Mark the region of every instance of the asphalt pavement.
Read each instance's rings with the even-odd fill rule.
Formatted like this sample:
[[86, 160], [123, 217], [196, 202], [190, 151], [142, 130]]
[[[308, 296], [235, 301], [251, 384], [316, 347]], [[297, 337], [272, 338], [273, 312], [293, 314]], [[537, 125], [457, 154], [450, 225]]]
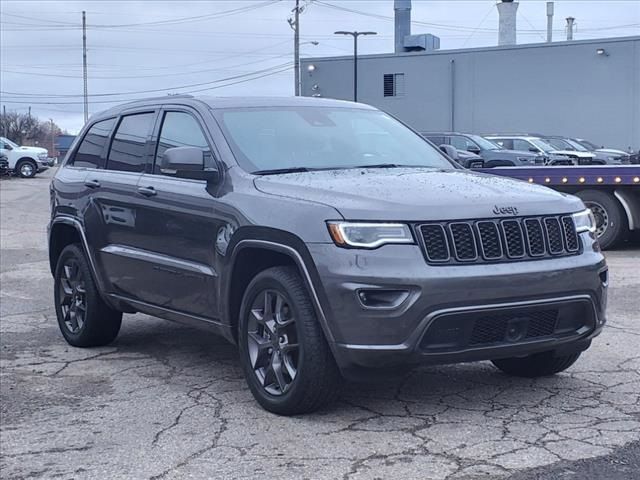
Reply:
[[638, 479], [640, 472], [640, 245], [607, 253], [611, 276], [608, 327], [574, 366], [556, 377], [532, 380], [507, 377], [486, 362], [418, 369], [396, 380], [373, 384], [345, 384], [339, 402], [321, 413], [293, 418], [278, 417], [258, 408], [245, 384], [234, 347], [210, 333], [144, 315], [125, 315], [120, 335], [110, 347], [78, 350], [65, 344], [56, 323], [46, 245], [51, 170], [33, 179], [5, 179], [0, 181], [0, 477], [4, 479], [206, 479], [210, 478], [349, 479], [485, 479], [489, 478], [538, 479]]

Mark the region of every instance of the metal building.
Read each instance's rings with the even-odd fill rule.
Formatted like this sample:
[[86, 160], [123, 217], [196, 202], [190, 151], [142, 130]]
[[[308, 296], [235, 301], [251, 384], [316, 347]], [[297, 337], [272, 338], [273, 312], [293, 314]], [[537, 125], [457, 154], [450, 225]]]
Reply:
[[[553, 134], [585, 138], [599, 144], [622, 149], [640, 149], [640, 36], [627, 37], [451, 50], [428, 50], [358, 56], [358, 101], [373, 105], [395, 115], [418, 130], [429, 131], [453, 130], [476, 133], [507, 132]], [[302, 59], [302, 94], [349, 100], [353, 99], [353, 56]]]

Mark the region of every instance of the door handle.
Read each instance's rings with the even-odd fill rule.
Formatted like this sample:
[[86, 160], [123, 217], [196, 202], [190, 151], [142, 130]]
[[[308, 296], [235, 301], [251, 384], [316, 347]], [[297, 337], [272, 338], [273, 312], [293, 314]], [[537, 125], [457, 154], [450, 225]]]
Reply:
[[139, 187], [138, 189], [138, 193], [144, 196], [148, 197], [155, 196], [157, 193], [154, 187], [153, 186], [150, 186], [146, 187]]
[[85, 181], [85, 183], [84, 183], [86, 187], [91, 188], [99, 188], [101, 185], [99, 181], [94, 179], [95, 180]]

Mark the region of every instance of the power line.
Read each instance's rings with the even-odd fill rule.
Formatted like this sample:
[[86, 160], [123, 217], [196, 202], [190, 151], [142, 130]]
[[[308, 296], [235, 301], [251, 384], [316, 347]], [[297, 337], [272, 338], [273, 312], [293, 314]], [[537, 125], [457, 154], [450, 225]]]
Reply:
[[[191, 22], [195, 22], [225, 17], [254, 10], [277, 3], [282, 0], [271, 0], [260, 3], [249, 5], [229, 10], [202, 15], [154, 21], [123, 24], [91, 24], [90, 28], [110, 28], [133, 27], [161, 25], [173, 25]], [[49, 27], [51, 23], [65, 27], [70, 27], [78, 29], [82, 28], [77, 23], [43, 19], [41, 23], [16, 23], [19, 25], [37, 27], [45, 25]], [[41, 20], [30, 16], [26, 16], [8, 13], [3, 13], [3, 15], [18, 18], [30, 20]]]
[[[292, 62], [287, 62], [282, 64], [273, 66], [265, 69], [254, 71], [249, 73], [241, 74], [206, 82], [155, 89], [135, 91], [131, 92], [115, 92], [94, 94], [90, 95], [91, 98], [100, 97], [100, 98], [107, 97], [144, 94], [153, 93], [159, 93], [169, 91], [173, 91], [216, 84], [222, 82], [243, 78], [264, 73], [269, 73], [278, 69], [288, 69], [292, 64]], [[36, 96], [42, 98], [52, 98], [69, 99], [81, 97], [81, 95], [71, 94], [33, 94], [17, 92], [11, 92], [1, 91], [1, 95], [9, 95], [13, 97], [24, 97], [24, 102], [30, 102], [29, 98], [33, 98]]]

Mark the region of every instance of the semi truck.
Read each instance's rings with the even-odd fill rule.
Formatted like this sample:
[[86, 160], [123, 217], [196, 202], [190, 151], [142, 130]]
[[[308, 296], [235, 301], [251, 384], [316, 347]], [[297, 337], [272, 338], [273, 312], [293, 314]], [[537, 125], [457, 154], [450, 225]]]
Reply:
[[558, 191], [578, 196], [592, 212], [596, 220], [598, 238], [602, 249], [612, 249], [626, 241], [634, 231], [640, 231], [640, 165], [629, 165], [627, 166], [578, 166], [498, 167], [476, 169], [486, 173], [519, 179], [531, 183], [543, 185]]

